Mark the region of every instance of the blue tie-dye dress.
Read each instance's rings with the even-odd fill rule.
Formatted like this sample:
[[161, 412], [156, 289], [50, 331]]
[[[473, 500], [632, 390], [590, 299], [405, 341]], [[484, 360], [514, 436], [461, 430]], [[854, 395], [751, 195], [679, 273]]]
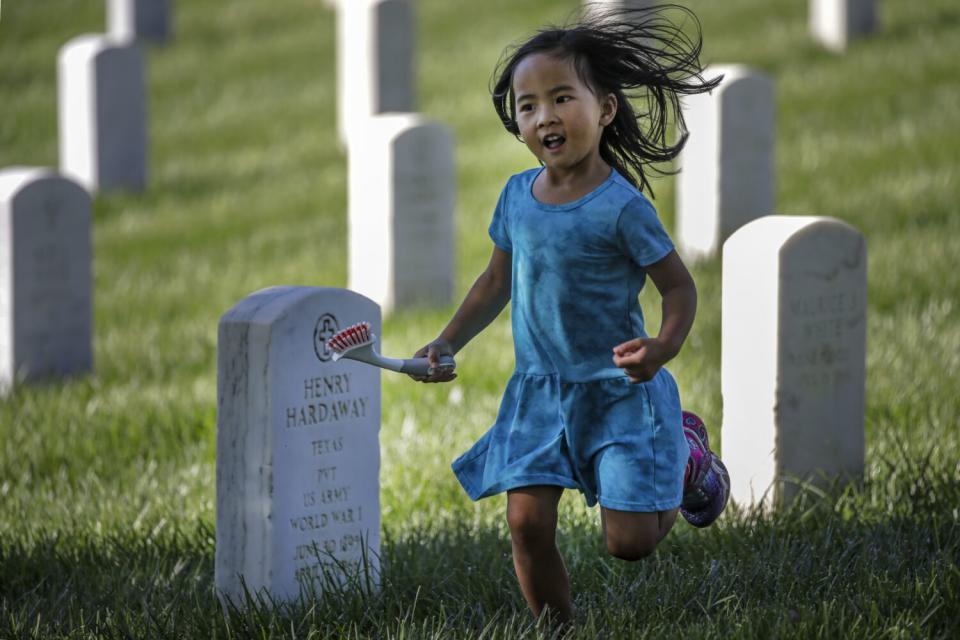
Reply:
[[674, 380], [665, 368], [647, 383], [631, 384], [623, 371], [612, 363], [612, 347], [633, 338], [646, 336], [638, 295], [646, 279], [644, 267], [662, 259], [674, 248], [649, 201], [616, 171], [592, 192], [575, 201], [560, 205], [543, 204], [532, 196], [532, 184], [541, 169], [533, 169], [511, 177], [499, 198], [489, 231], [494, 244], [512, 254], [512, 323], [517, 368], [507, 384], [495, 424], [451, 466], [469, 496], [475, 500], [521, 486], [551, 485], [582, 490], [588, 505], [597, 504], [616, 510], [650, 512], [671, 509], [680, 505], [688, 447], [682, 433], [679, 395]]

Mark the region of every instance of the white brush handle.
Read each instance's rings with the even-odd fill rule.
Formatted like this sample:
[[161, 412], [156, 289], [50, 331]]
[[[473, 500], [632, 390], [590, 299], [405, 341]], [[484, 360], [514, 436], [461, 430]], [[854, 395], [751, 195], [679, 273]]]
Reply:
[[[364, 362], [385, 369], [411, 375], [426, 376], [432, 373], [428, 358], [424, 357], [409, 359], [397, 359], [384, 356], [376, 352], [372, 343], [357, 348], [351, 349], [335, 357], [335, 359], [346, 358]], [[445, 355], [440, 357], [438, 368], [451, 370], [455, 369], [455, 361], [451, 356]]]

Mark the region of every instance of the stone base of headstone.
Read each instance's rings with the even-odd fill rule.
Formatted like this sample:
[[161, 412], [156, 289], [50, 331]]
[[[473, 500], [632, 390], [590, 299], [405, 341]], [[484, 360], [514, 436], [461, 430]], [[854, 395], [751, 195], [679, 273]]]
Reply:
[[90, 196], [81, 186], [45, 168], [12, 167], [0, 170], [0, 321], [0, 394], [9, 391], [15, 383], [46, 379], [89, 372], [92, 368], [91, 203]]
[[251, 294], [222, 316], [219, 326], [218, 351], [217, 486], [215, 580], [220, 596], [241, 605], [246, 593], [286, 601], [322, 593], [327, 587], [377, 589], [379, 574], [380, 369], [347, 359], [334, 362], [324, 343], [338, 331], [363, 320], [371, 323], [373, 332], [380, 335], [381, 312], [375, 303], [348, 290], [310, 287], [274, 287]]
[[455, 171], [452, 136], [443, 125], [426, 121], [416, 114], [387, 114], [370, 118], [352, 145], [349, 155], [349, 288], [373, 299], [387, 312], [397, 308], [421, 306], [442, 306], [450, 303], [453, 292], [454, 264], [454, 231], [453, 224]]
[[366, 128], [366, 119], [373, 115], [391, 112], [411, 112], [415, 110], [416, 83], [414, 62], [415, 44], [415, 14], [411, 0], [343, 0], [337, 2], [337, 70], [338, 130], [341, 142], [346, 148], [351, 148], [354, 128]]
[[809, 0], [809, 11], [810, 31], [815, 40], [831, 51], [843, 52], [853, 39], [872, 33], [876, 28], [876, 20], [875, 0]]
[[677, 245], [682, 257], [691, 261], [709, 258], [717, 254], [728, 237], [744, 224], [773, 212], [775, 191], [774, 156], [775, 103], [773, 86], [766, 75], [741, 65], [709, 66], [703, 75], [708, 79], [723, 75], [722, 84], [711, 93], [685, 97], [684, 116], [690, 134], [680, 160], [681, 170], [677, 178]]
[[58, 85], [60, 169], [63, 174], [76, 180], [91, 192], [119, 188], [140, 190], [146, 185], [147, 138], [144, 67], [141, 51], [135, 43], [117, 41], [111, 37], [87, 34], [73, 39], [61, 48], [58, 60]]
[[722, 283], [722, 394], [723, 398], [722, 455], [731, 477], [731, 498], [740, 505], [771, 507], [787, 504], [806, 482], [822, 487], [862, 476], [864, 464], [864, 435], [867, 263], [866, 242], [859, 232], [840, 220], [820, 217], [768, 216], [747, 225], [732, 235], [724, 247]]
[[170, 0], [107, 0], [107, 21], [109, 34], [119, 41], [146, 41], [158, 44], [166, 43], [170, 36]]

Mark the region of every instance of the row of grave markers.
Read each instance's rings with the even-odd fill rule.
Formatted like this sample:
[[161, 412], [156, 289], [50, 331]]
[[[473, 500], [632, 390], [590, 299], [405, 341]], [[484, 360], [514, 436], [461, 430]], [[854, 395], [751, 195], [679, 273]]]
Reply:
[[[367, 0], [337, 4], [339, 130], [351, 153], [349, 286], [372, 297], [388, 311], [398, 304], [444, 304], [450, 301], [453, 287], [453, 201], [452, 138], [444, 128], [413, 115], [413, 12], [410, 0]], [[164, 42], [169, 35], [169, 0], [109, 0], [107, 36], [84, 35], [63, 46], [59, 58], [60, 170], [92, 192], [115, 187], [142, 188], [146, 181], [147, 134], [142, 55], [135, 43], [138, 38]], [[708, 258], [739, 225], [773, 211], [773, 95], [765, 76], [740, 66], [711, 69], [728, 77], [715, 96], [694, 96], [687, 107], [692, 135], [678, 183], [678, 244], [687, 259]], [[835, 33], [864, 32], [875, 23], [873, 4], [864, 0], [811, 0], [811, 24], [831, 26]], [[651, 4], [644, 0], [607, 4]], [[368, 162], [378, 168], [363, 176]], [[403, 188], [406, 183], [421, 185], [413, 189]], [[851, 27], [837, 30], [839, 22]]]
[[[349, 153], [349, 287], [375, 300], [387, 312], [400, 305], [444, 305], [452, 299], [454, 264], [454, 176], [453, 141], [448, 129], [413, 114], [413, 20], [411, 0], [368, 0], [338, 4], [340, 125]], [[92, 192], [113, 187], [141, 188], [146, 182], [146, 122], [142, 55], [133, 38], [162, 40], [169, 36], [168, 2], [149, 0], [111, 0], [108, 13], [111, 35], [78, 37], [63, 47], [58, 58], [61, 172]], [[685, 108], [691, 136], [681, 161], [685, 169], [677, 180], [677, 245], [689, 261], [714, 255], [727, 237], [743, 224], [774, 211], [774, 101], [772, 85], [765, 75], [736, 64], [709, 68], [706, 75], [724, 74], [724, 82], [710, 95], [691, 96]], [[26, 370], [43, 370], [25, 363]]]
[[[454, 176], [453, 138], [448, 129], [413, 113], [413, 14], [410, 0], [365, 1], [338, 5], [341, 113], [355, 114], [341, 123], [349, 142], [349, 286], [375, 299], [387, 311], [398, 305], [448, 304], [453, 294], [454, 252], [453, 242]], [[108, 6], [109, 34], [82, 35], [63, 45], [58, 56], [58, 97], [60, 176], [8, 170], [9, 206], [20, 191], [67, 189], [63, 183], [73, 180], [90, 194], [115, 188], [142, 189], [147, 181], [147, 139], [144, 60], [136, 39], [168, 37], [168, 3], [149, 0], [111, 0]], [[67, 365], [72, 350], [57, 349], [56, 362], [13, 337], [2, 355], [12, 368], [8, 378], [33, 379], [91, 369], [89, 356]], [[73, 200], [61, 198], [58, 211], [89, 223], [89, 197], [76, 196]], [[15, 283], [29, 280], [42, 263], [12, 265], [9, 279]], [[51, 229], [41, 238], [24, 237], [25, 230], [4, 238], [4, 244], [44, 242], [57, 233]], [[10, 308], [23, 312], [28, 307], [18, 289], [9, 290]], [[90, 273], [88, 247], [87, 264], [71, 263], [75, 273]], [[33, 318], [25, 312], [11, 324], [30, 326]], [[18, 215], [29, 215], [30, 199], [17, 203]], [[74, 290], [91, 297], [90, 282]], [[89, 353], [91, 338], [87, 329], [84, 350]]]
[[92, 324], [92, 298], [91, 195], [101, 189], [144, 187], [146, 179], [146, 123], [142, 56], [137, 41], [165, 42], [169, 37], [169, 0], [107, 0], [107, 34], [77, 36], [62, 47], [58, 55], [58, 112], [59, 172], [47, 168], [16, 166], [0, 169], [0, 381], [0, 395], [6, 394], [19, 381], [55, 378], [87, 372], [93, 369]]
[[[142, 56], [134, 43], [139, 39], [166, 40], [169, 33], [169, 0], [108, 0], [108, 36], [82, 36], [64, 46], [59, 57], [60, 91], [61, 171], [81, 181], [90, 191], [117, 186], [143, 188], [146, 178], [146, 120]], [[369, 119], [382, 113], [411, 112], [415, 105], [413, 62], [413, 8], [410, 0], [366, 0], [336, 4], [338, 15], [338, 126], [342, 142], [348, 146], [353, 130], [366, 129]], [[871, 31], [876, 21], [872, 0], [810, 0], [810, 26], [822, 41], [834, 48], [843, 48], [850, 36]], [[370, 273], [359, 272], [356, 279], [357, 289], [369, 290]], [[620, 1], [605, 4], [647, 5], [646, 0]], [[430, 247], [408, 248], [398, 244], [400, 254]], [[389, 308], [394, 302], [371, 290]]]

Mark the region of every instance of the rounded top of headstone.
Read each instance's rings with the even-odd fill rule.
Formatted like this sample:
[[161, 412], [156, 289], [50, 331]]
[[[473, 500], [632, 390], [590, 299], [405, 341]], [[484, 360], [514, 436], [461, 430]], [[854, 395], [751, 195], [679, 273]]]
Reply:
[[388, 112], [365, 118], [363, 123], [358, 129], [359, 136], [365, 138], [372, 138], [381, 142], [386, 141], [391, 141], [412, 130], [420, 130], [433, 131], [443, 135], [449, 135], [449, 130], [442, 124], [426, 119], [419, 113], [407, 112]]
[[137, 43], [132, 39], [122, 38], [109, 34], [85, 34], [75, 37], [68, 41], [60, 48], [58, 56], [59, 61], [64, 64], [92, 59], [106, 52], [121, 49], [137, 49]]
[[732, 234], [724, 244], [723, 250], [725, 258], [745, 252], [755, 254], [759, 252], [777, 253], [797, 241], [801, 241], [812, 233], [828, 230], [835, 234], [862, 237], [861, 233], [851, 225], [836, 218], [821, 216], [803, 216], [769, 215], [757, 219], [745, 225]]
[[286, 286], [273, 286], [254, 292], [243, 299], [221, 316], [220, 323], [239, 323], [263, 325], [270, 325], [283, 317], [302, 304], [308, 304], [315, 298], [322, 298], [329, 306], [358, 305], [370, 305], [371, 311], [376, 313], [377, 317], [368, 319], [379, 325], [379, 307], [376, 302], [352, 290], [330, 287]]
[[14, 166], [0, 169], [0, 201], [10, 201], [25, 190], [37, 184], [55, 182], [63, 188], [74, 188], [88, 198], [88, 193], [81, 185], [49, 168], [42, 167]]
[[415, 132], [419, 136], [426, 135], [432, 139], [440, 140], [445, 139], [452, 143], [452, 135], [449, 129], [438, 122], [428, 120], [418, 113], [396, 112], [388, 112], [375, 115], [365, 118], [362, 125], [357, 128], [357, 137], [361, 140], [376, 141], [376, 148], [380, 149], [384, 143], [393, 143], [405, 136]]
[[703, 76], [709, 80], [719, 75], [723, 75], [723, 79], [720, 86], [721, 89], [741, 81], [746, 80], [769, 82], [767, 74], [755, 68], [742, 64], [711, 64], [704, 69]]
[[417, 112], [404, 112], [395, 111], [391, 112], [386, 112], [372, 115], [371, 119], [373, 126], [400, 128], [407, 128], [423, 124], [425, 120], [421, 114]]

